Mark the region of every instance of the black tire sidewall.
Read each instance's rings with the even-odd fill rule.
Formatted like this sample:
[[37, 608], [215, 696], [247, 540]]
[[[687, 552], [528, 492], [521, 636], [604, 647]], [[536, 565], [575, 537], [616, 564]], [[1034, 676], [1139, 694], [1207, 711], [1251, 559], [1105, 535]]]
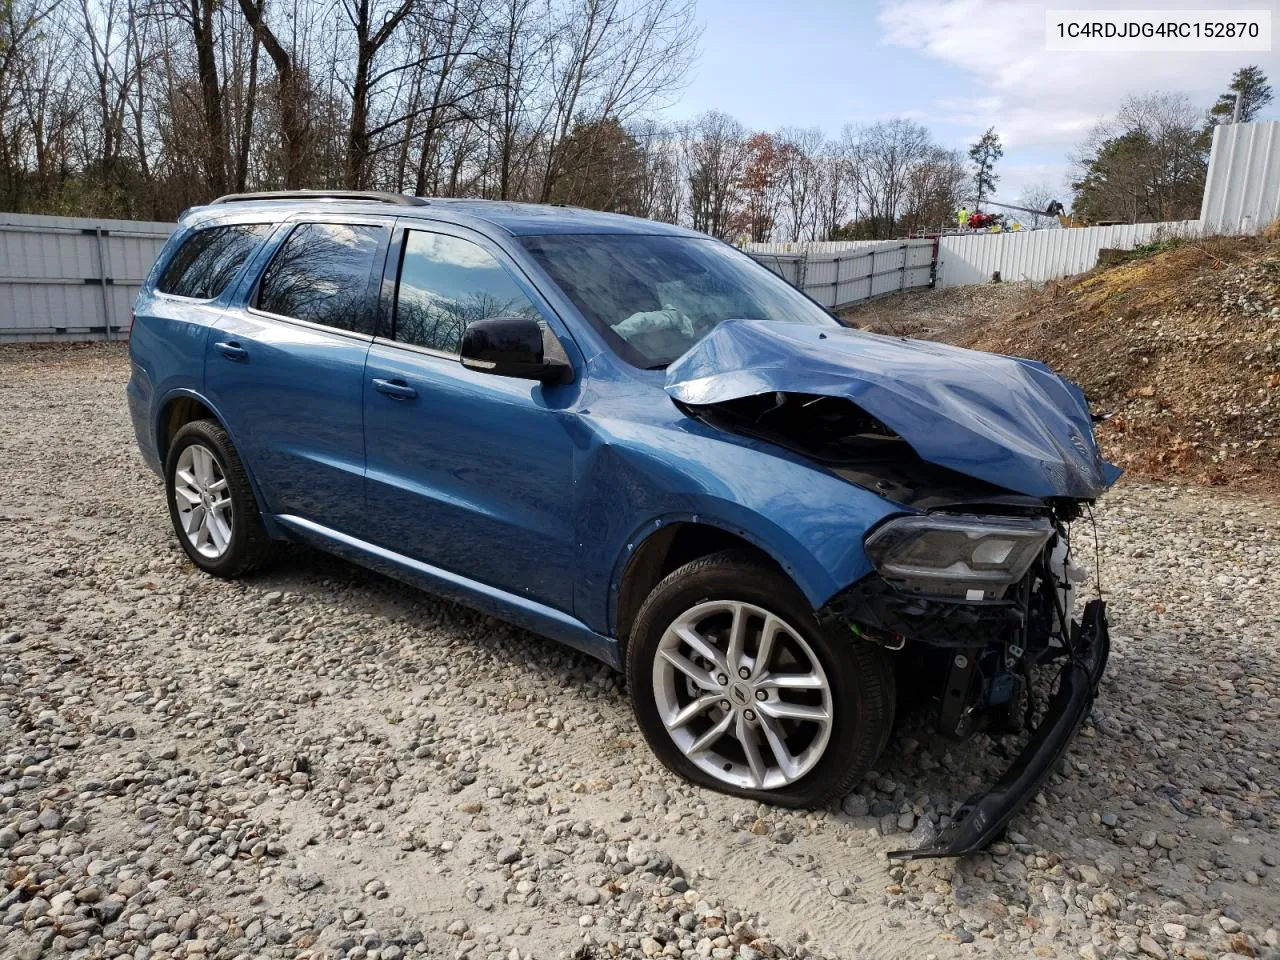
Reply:
[[[881, 753], [887, 727], [892, 724], [893, 698], [883, 689], [892, 672], [882, 651], [854, 638], [839, 638], [819, 624], [807, 600], [789, 579], [764, 564], [728, 553], [692, 561], [663, 580], [644, 603], [635, 621], [627, 651], [628, 683], [636, 718], [651, 748], [668, 767], [691, 781], [715, 790], [780, 806], [813, 806], [850, 789]], [[701, 770], [673, 743], [660, 718], [653, 691], [652, 668], [659, 643], [671, 621], [695, 605], [706, 600], [735, 600], [750, 603], [775, 613], [800, 632], [821, 663], [830, 686], [834, 721], [827, 748], [815, 768], [795, 783], [776, 790], [737, 789]]]
[[[190, 560], [205, 572], [222, 577], [236, 577], [250, 565], [251, 526], [261, 524], [255, 497], [246, 480], [243, 469], [226, 433], [219, 424], [207, 420], [188, 423], [179, 430], [171, 444], [165, 461], [165, 486], [167, 503], [175, 534], [182, 548]], [[174, 495], [176, 467], [180, 455], [188, 446], [202, 445], [212, 453], [228, 485], [229, 496], [232, 502], [232, 532], [229, 547], [220, 557], [213, 559], [203, 556], [194, 548], [183, 530]]]

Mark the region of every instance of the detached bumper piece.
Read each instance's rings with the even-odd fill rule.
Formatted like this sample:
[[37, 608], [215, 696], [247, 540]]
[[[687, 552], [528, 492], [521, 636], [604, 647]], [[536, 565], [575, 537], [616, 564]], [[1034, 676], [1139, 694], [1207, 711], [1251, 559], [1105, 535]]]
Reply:
[[1091, 707], [1109, 655], [1110, 641], [1104, 601], [1096, 599], [1086, 603], [1081, 620], [1072, 626], [1072, 645], [1076, 654], [1061, 670], [1057, 689], [1041, 721], [1011, 767], [989, 791], [972, 796], [962, 805], [955, 821], [947, 828], [941, 845], [927, 849], [895, 851], [888, 854], [891, 859], [906, 860], [963, 856], [982, 850], [1001, 835], [1010, 821], [1035, 794], [1064, 754]]

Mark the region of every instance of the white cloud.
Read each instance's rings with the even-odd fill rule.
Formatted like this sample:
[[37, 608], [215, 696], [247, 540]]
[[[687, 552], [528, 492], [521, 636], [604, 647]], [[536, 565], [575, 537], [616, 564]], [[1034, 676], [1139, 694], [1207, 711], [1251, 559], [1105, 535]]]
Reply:
[[[929, 111], [929, 120], [970, 127], [976, 132], [994, 124], [1007, 148], [1065, 151], [1079, 142], [1098, 119], [1113, 112], [1126, 95], [1157, 90], [1184, 93], [1206, 110], [1227, 85], [1235, 68], [1252, 63], [1262, 66], [1274, 82], [1280, 79], [1280, 53], [1074, 53], [1045, 51], [1045, 10], [1076, 6], [1061, 0], [888, 0], [881, 5], [879, 21], [884, 30], [883, 43], [908, 48], [970, 74], [978, 87], [975, 97], [938, 96]], [[1184, 3], [1162, 0], [1162, 6], [1192, 8], [1213, 6], [1201, 0]], [[1121, 9], [1138, 5], [1131, 0], [1122, 0], [1109, 6]]]

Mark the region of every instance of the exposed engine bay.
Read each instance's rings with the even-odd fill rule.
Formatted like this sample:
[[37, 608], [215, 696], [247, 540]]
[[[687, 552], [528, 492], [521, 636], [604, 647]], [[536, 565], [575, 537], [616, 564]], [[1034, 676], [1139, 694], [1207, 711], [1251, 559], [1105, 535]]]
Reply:
[[995, 506], [1036, 508], [1042, 501], [1015, 494], [986, 482], [922, 459], [905, 439], [845, 397], [791, 393], [773, 393], [740, 398], [708, 406], [690, 408], [690, 412], [711, 425], [771, 442], [823, 465], [840, 476], [896, 502], [921, 509], [937, 508], [950, 503], [974, 504], [979, 501]]

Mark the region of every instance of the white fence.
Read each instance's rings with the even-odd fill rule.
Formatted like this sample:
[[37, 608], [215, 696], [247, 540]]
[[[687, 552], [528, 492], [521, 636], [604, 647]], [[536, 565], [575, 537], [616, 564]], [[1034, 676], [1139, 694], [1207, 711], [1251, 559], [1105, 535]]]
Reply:
[[796, 286], [825, 307], [837, 309], [874, 297], [932, 284], [935, 242], [931, 239], [911, 240], [836, 242], [799, 244], [767, 243], [747, 244], [746, 251], [755, 259]]
[[54, 217], [0, 213], [0, 342], [110, 339], [127, 334], [130, 310], [141, 283], [174, 225], [166, 223]]
[[1214, 129], [1213, 144], [1200, 217], [1207, 233], [1255, 233], [1280, 217], [1280, 121], [1260, 123], [1218, 125]]
[[758, 254], [789, 254], [812, 253], [830, 254], [856, 252], [872, 248], [887, 248], [905, 242], [901, 240], [851, 240], [845, 241], [753, 242], [745, 244], [744, 249], [754, 256]]
[[1099, 251], [1105, 248], [1129, 249], [1165, 237], [1194, 235], [1200, 233], [1200, 221], [1179, 221], [1164, 223], [1144, 223], [1112, 226], [1028, 231], [1008, 233], [943, 236], [939, 241], [936, 286], [949, 287], [990, 282], [997, 272], [1001, 280], [1045, 282], [1087, 271], [1096, 265]]

